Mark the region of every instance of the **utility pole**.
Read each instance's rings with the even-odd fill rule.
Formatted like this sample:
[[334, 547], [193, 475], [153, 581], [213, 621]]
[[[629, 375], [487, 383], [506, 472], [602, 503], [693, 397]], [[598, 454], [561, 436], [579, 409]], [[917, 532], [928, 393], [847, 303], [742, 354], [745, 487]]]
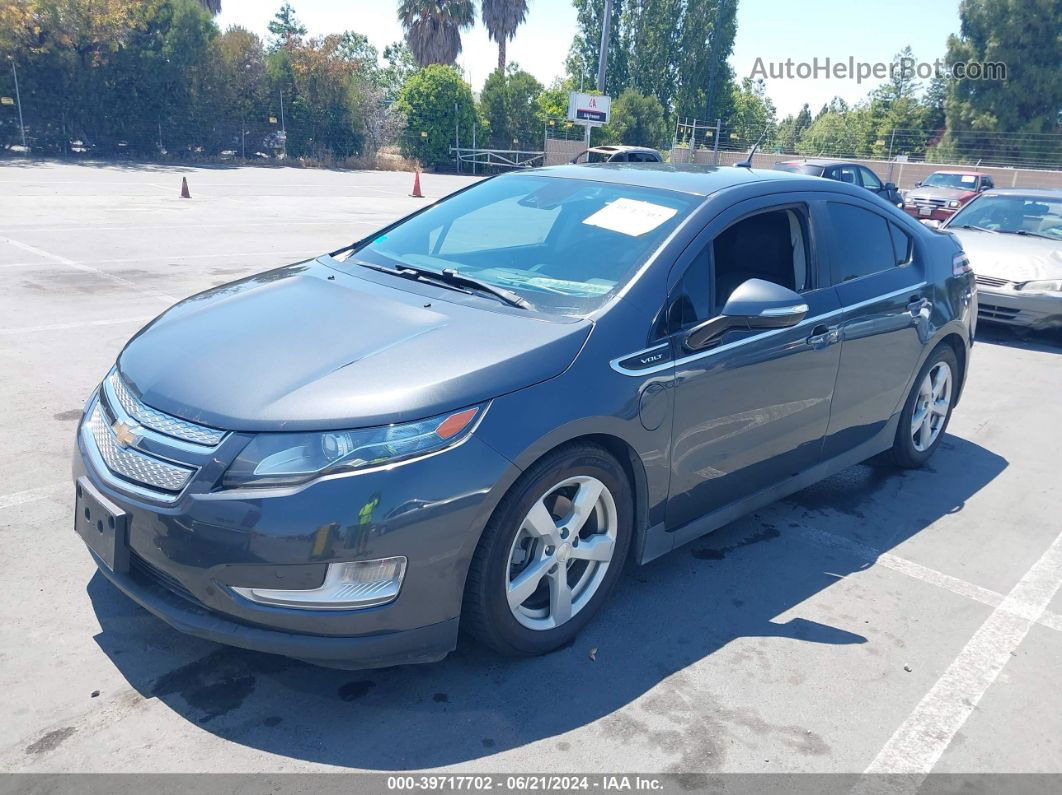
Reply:
[[604, 0], [604, 13], [602, 23], [602, 31], [599, 49], [599, 60], [597, 82], [597, 91], [604, 93], [605, 89], [605, 85], [610, 29], [610, 21], [612, 10], [612, 0]]
[[15, 61], [13, 56], [9, 56], [11, 61], [12, 69], [13, 73], [20, 128], [23, 149], [28, 149], [26, 139], [22, 110], [17, 72]]

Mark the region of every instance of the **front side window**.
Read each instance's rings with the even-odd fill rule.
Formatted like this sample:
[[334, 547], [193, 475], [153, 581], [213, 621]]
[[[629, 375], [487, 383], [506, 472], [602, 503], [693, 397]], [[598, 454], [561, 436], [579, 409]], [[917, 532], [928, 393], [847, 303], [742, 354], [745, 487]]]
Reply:
[[404, 266], [441, 272], [446, 269], [517, 293], [541, 311], [578, 316], [593, 311], [627, 283], [642, 264], [699, 203], [701, 198], [678, 192], [584, 180], [525, 175], [508, 175], [485, 181], [430, 208], [354, 249], [347, 261], [352, 271], [361, 262], [394, 269]]
[[880, 215], [856, 206], [837, 202], [827, 202], [832, 230], [831, 241], [831, 258], [835, 284], [891, 269], [898, 265], [888, 221]]
[[860, 184], [857, 175], [856, 167], [850, 166], [841, 166], [831, 169], [831, 178], [841, 182], [858, 185]]
[[788, 208], [759, 213], [741, 220], [730, 226], [702, 249], [691, 263], [674, 291], [668, 309], [668, 324], [672, 331], [684, 329], [720, 314], [733, 291], [748, 279], [764, 279], [801, 293], [811, 287], [806, 213], [802, 209]]

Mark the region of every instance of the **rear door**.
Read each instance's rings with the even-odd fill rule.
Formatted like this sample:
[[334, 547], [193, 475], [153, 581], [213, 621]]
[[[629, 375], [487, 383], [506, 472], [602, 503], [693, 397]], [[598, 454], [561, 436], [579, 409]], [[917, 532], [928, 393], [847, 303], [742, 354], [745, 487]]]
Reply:
[[923, 264], [914, 255], [913, 240], [900, 226], [870, 205], [852, 197], [838, 195], [825, 203], [825, 215], [829, 225], [828, 244], [831, 277], [842, 305], [840, 362], [827, 435], [824, 446], [824, 459], [836, 456], [871, 440], [902, 406], [911, 379], [922, 355], [931, 302]]

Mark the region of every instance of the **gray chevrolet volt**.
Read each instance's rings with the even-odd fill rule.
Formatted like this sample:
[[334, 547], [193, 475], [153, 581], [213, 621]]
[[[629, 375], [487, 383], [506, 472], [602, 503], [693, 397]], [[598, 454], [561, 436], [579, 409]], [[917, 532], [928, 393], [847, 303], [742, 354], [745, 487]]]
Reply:
[[954, 236], [929, 229], [860, 187], [783, 172], [658, 164], [601, 164], [528, 170], [479, 182], [338, 251], [209, 290], [176, 304], [132, 338], [85, 405], [74, 460], [76, 527], [103, 575], [128, 596], [179, 631], [219, 642], [349, 669], [438, 660], [456, 647], [459, 629], [505, 655], [539, 655], [570, 642], [601, 608], [626, 563], [641, 564], [820, 479], [881, 453], [905, 468], [921, 465], [937, 450], [966, 378], [976, 315], [975, 279]]

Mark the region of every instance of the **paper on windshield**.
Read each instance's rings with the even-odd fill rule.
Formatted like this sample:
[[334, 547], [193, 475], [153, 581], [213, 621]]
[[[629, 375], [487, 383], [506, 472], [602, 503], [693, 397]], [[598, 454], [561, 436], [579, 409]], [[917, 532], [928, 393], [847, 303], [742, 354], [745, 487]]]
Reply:
[[972, 175], [961, 175], [961, 181], [964, 183], [974, 183], [976, 180], [976, 176]]
[[677, 214], [677, 209], [645, 201], [623, 198], [618, 198], [585, 219], [584, 224], [596, 226], [630, 236], [640, 236], [653, 230]]

